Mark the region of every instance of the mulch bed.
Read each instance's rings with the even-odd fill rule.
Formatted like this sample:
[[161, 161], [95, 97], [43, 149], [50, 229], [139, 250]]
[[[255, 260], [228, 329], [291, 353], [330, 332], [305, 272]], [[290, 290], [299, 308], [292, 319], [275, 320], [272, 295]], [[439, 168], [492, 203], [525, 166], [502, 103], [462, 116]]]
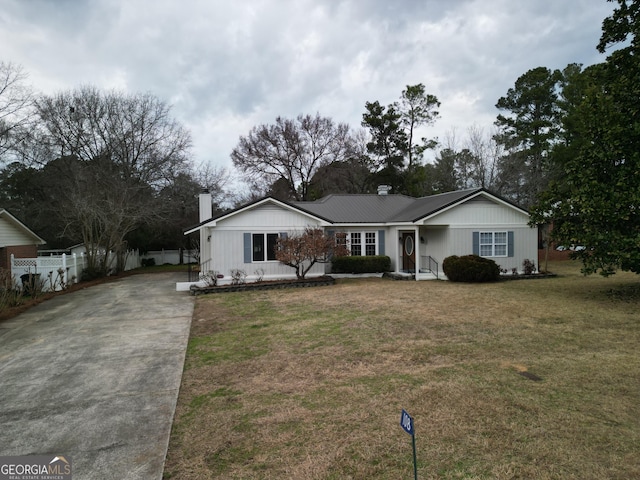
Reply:
[[324, 286], [335, 285], [335, 279], [330, 276], [324, 276], [320, 277], [312, 278], [301, 280], [284, 280], [264, 281], [252, 283], [245, 283], [232, 285], [199, 287], [195, 285], [190, 286], [190, 291], [191, 295], [199, 295], [213, 293], [223, 293], [247, 291], [266, 290], [289, 288], [303, 288]]
[[528, 280], [546, 278], [553, 278], [557, 276], [557, 274], [551, 273], [534, 273], [532, 274], [528, 274], [506, 275], [501, 275], [500, 278], [501, 281], [522, 280]]

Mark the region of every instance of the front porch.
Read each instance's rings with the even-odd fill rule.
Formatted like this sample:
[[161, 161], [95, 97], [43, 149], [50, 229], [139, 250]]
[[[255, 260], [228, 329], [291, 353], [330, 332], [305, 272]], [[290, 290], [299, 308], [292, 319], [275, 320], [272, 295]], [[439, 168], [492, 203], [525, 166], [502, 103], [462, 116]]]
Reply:
[[419, 257], [421, 258], [417, 274], [416, 273], [415, 268], [403, 269], [397, 273], [401, 275], [409, 276], [413, 279], [418, 280], [433, 280], [440, 279], [443, 275], [438, 262], [430, 256], [424, 255]]
[[408, 279], [419, 280], [432, 280], [439, 279], [443, 276], [439, 263], [434, 257], [429, 254], [427, 246], [427, 231], [418, 227], [411, 229], [397, 229], [398, 244], [396, 244], [395, 270], [393, 273], [400, 278], [404, 277]]

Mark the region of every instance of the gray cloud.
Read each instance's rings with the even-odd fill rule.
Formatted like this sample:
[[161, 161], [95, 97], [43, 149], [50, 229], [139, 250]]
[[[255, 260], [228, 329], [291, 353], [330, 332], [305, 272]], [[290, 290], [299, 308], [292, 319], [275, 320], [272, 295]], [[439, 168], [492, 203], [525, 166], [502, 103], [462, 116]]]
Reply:
[[193, 133], [196, 159], [228, 166], [230, 150], [255, 124], [272, 122], [276, 117], [318, 112], [358, 128], [365, 101], [393, 102], [406, 85], [422, 83], [442, 101], [441, 119], [425, 134], [442, 138], [453, 126], [462, 129], [473, 123], [490, 126], [497, 113], [494, 105], [524, 72], [539, 65], [559, 69], [572, 62], [591, 64], [603, 60], [595, 50], [603, 19], [613, 10], [613, 4], [591, 0], [518, 2], [510, 0], [404, 0], [392, 2], [385, 0], [248, 0], [244, 2], [149, 0], [39, 1], [5, 0], [5, 9], [0, 14], [0, 42], [3, 46], [2, 59], [24, 65], [36, 89], [48, 93], [89, 83], [104, 88], [151, 92], [174, 105], [173, 112]]

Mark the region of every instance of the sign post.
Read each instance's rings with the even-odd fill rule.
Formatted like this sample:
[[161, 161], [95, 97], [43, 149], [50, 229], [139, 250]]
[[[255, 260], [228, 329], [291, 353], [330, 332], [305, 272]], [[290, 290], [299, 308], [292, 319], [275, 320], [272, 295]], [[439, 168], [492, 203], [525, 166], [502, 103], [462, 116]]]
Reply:
[[415, 433], [414, 423], [412, 418], [403, 408], [402, 410], [400, 424], [403, 429], [406, 433], [410, 434], [412, 438], [413, 455], [414, 465], [414, 479], [418, 480], [417, 469], [417, 458], [416, 454]]

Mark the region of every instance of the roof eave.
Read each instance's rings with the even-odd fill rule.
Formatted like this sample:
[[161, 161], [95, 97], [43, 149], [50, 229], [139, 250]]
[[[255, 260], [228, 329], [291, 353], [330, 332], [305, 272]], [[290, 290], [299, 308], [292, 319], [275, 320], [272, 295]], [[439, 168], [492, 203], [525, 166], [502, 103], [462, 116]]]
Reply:
[[9, 222], [35, 240], [35, 244], [42, 245], [48, 243], [24, 224], [5, 209], [0, 209], [0, 217], [5, 215]]
[[481, 188], [474, 191], [470, 191], [468, 194], [433, 211], [426, 215], [417, 218], [412, 221], [415, 224], [423, 222], [432, 218], [464, 202], [481, 195], [488, 196], [502, 204], [519, 211], [529, 217], [529, 212], [526, 210], [494, 194], [483, 188]]
[[289, 210], [297, 211], [318, 221], [324, 225], [329, 225], [333, 223], [329, 220], [324, 218], [290, 203], [271, 197], [264, 197], [232, 210], [211, 218], [200, 223], [199, 224], [184, 231], [182, 235], [187, 235], [198, 231], [204, 227], [215, 227], [218, 222], [246, 211], [266, 203], [273, 203]]

